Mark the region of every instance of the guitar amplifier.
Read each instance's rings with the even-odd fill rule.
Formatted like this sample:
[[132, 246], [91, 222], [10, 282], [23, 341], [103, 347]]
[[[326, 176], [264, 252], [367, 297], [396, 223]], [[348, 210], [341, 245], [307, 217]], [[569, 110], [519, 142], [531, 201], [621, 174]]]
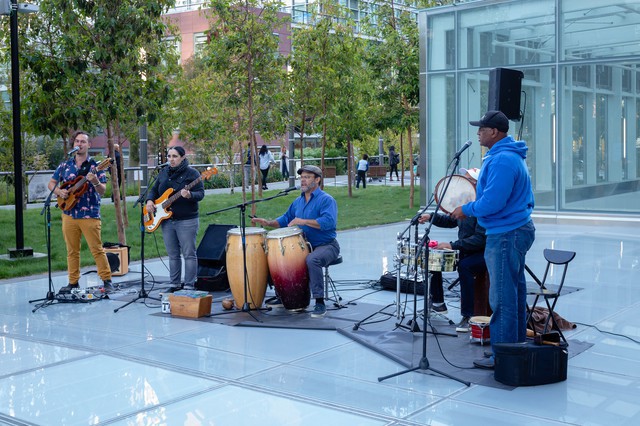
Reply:
[[529, 341], [522, 343], [497, 343], [492, 345], [495, 357], [495, 364], [494, 377], [496, 381], [512, 386], [530, 386], [554, 383], [566, 380], [567, 376], [568, 354], [566, 347], [543, 344], [539, 345]]
[[105, 243], [103, 244], [111, 270], [112, 276], [119, 276], [124, 275], [128, 273], [129, 257], [129, 247], [124, 245], [119, 245], [111, 243]]

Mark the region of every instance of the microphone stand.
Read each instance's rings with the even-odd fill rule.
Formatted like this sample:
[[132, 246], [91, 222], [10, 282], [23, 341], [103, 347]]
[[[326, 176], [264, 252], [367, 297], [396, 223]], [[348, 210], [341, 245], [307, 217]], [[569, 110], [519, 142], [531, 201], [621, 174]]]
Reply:
[[140, 279], [141, 283], [141, 289], [136, 297], [119, 308], [114, 309], [114, 313], [115, 313], [140, 299], [150, 299], [160, 301], [160, 298], [150, 296], [145, 289], [145, 268], [144, 264], [145, 258], [145, 236], [146, 230], [144, 224], [144, 216], [143, 207], [149, 188], [151, 188], [157, 178], [157, 172], [156, 175], [147, 186], [144, 192], [142, 192], [136, 201], [133, 207], [135, 208], [140, 203], [140, 225], [141, 257], [141, 275]]
[[[424, 286], [422, 344], [422, 356], [417, 366], [390, 375], [379, 377], [378, 382], [410, 372], [421, 370], [425, 371], [429, 370], [446, 377], [464, 384], [469, 388], [470, 382], [465, 381], [443, 372], [432, 368], [429, 363], [427, 355], [427, 343], [428, 309], [429, 305], [428, 300], [430, 297], [430, 287], [431, 279], [429, 275], [427, 279], [427, 285]], [[417, 261], [424, 247], [427, 249], [425, 259], [428, 265], [430, 249], [429, 244], [429, 234], [434, 221], [435, 215], [440, 209], [443, 196], [440, 196], [434, 213], [431, 217], [423, 238], [416, 248], [415, 260]], [[450, 165], [455, 162], [455, 164], [451, 170], [450, 174], [442, 194], [445, 194], [452, 179], [454, 172], [458, 166], [460, 161], [460, 155], [456, 154]]]
[[[272, 308], [261, 308], [257, 307], [253, 309], [251, 307], [248, 300], [248, 275], [246, 253], [246, 239], [245, 235], [246, 229], [246, 208], [251, 205], [288, 195], [289, 192], [295, 190], [294, 186], [280, 192], [273, 196], [267, 198], [252, 200], [225, 208], [206, 213], [206, 215], [212, 215], [236, 208], [240, 209], [240, 229], [243, 264], [243, 290], [244, 302], [242, 306], [241, 311], [249, 314], [256, 322], [263, 322], [251, 312], [255, 310], [264, 310], [268, 311]], [[210, 314], [209, 316], [227, 315], [226, 314], [235, 313], [232, 311], [228, 312], [223, 312], [216, 314]]]
[[51, 218], [50, 207], [52, 196], [59, 183], [57, 181], [56, 184], [50, 192], [45, 200], [43, 208], [40, 214], [45, 216], [47, 230], [46, 235], [47, 256], [48, 262], [48, 291], [45, 298], [30, 300], [29, 303], [38, 302], [42, 302], [35, 306], [32, 312], [36, 312], [40, 308], [54, 304], [56, 300], [53, 288], [52, 277], [51, 254]]

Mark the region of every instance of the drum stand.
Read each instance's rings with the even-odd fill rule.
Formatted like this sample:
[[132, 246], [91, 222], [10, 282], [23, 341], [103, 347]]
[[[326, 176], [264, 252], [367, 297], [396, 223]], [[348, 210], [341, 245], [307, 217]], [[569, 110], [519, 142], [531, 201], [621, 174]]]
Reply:
[[144, 191], [142, 192], [134, 205], [134, 209], [140, 203], [140, 221], [141, 261], [141, 277], [140, 275], [141, 288], [136, 297], [119, 308], [114, 309], [114, 313], [115, 313], [129, 305], [141, 299], [150, 299], [160, 301], [160, 298], [155, 297], [151, 297], [149, 293], [145, 289], [145, 268], [144, 264], [145, 258], [145, 234], [146, 232], [144, 220], [144, 213], [143, 208], [148, 191], [153, 185], [156, 179], [152, 179], [148, 184]]
[[47, 227], [46, 240], [48, 264], [48, 290], [45, 298], [30, 300], [29, 303], [40, 302], [31, 312], [35, 312], [39, 309], [54, 304], [56, 301], [55, 293], [53, 289], [52, 277], [51, 254], [51, 219], [50, 206], [53, 193], [59, 184], [57, 182], [53, 190], [52, 189], [45, 201], [41, 215], [46, 214], [45, 218]]
[[[422, 329], [422, 355], [418, 365], [412, 368], [389, 375], [377, 378], [379, 382], [394, 377], [410, 372], [421, 370], [427, 371], [428, 370], [461, 383], [469, 387], [471, 383], [430, 367], [429, 361], [427, 355], [427, 341], [428, 313], [430, 294], [430, 286], [431, 278], [427, 277], [423, 295], [423, 312], [424, 310]], [[427, 251], [426, 260], [428, 265], [428, 258], [429, 260], [428, 236], [433, 220], [431, 220], [424, 237], [420, 244], [416, 249], [416, 261], [417, 261], [421, 252], [423, 247], [427, 246]], [[414, 317], [414, 323], [416, 317]]]
[[[422, 355], [418, 365], [412, 368], [389, 375], [378, 378], [378, 382], [410, 372], [421, 370], [429, 370], [451, 379], [459, 382], [469, 387], [471, 383], [438, 370], [431, 368], [427, 356], [427, 328], [429, 320], [428, 309], [429, 309], [430, 287], [431, 278], [427, 277], [423, 295], [423, 311], [422, 344]], [[415, 260], [416, 267], [422, 251], [426, 246], [426, 265], [429, 265], [429, 256], [430, 250], [428, 245], [429, 241], [429, 234], [434, 221], [435, 213], [431, 218], [425, 230], [424, 236], [416, 247]], [[460, 160], [457, 153], [450, 164], [456, 161], [452, 170], [456, 170]], [[427, 208], [428, 206], [411, 221], [416, 223], [416, 241], [417, 239], [417, 220]], [[436, 205], [435, 212], [439, 211], [441, 204], [442, 196]], [[442, 194], [446, 193], [451, 179], [449, 178]], [[452, 171], [450, 177], [454, 176]], [[417, 280], [417, 270], [416, 272], [416, 282]], [[414, 320], [418, 317], [414, 315]], [[414, 305], [416, 303], [414, 298]]]
[[[243, 263], [243, 284], [244, 302], [240, 311], [247, 313], [257, 322], [263, 322], [252, 313], [252, 311], [270, 311], [272, 308], [251, 308], [248, 299], [249, 294], [247, 262], [246, 255], [246, 240], [245, 236], [246, 228], [246, 209], [248, 205], [250, 205], [287, 195], [287, 194], [293, 190], [290, 188], [270, 197], [243, 203], [232, 206], [207, 213], [207, 215], [210, 215], [230, 210], [236, 208], [240, 209], [240, 228]], [[232, 309], [231, 311], [215, 314], [211, 314], [208, 316], [214, 316], [235, 313]]]

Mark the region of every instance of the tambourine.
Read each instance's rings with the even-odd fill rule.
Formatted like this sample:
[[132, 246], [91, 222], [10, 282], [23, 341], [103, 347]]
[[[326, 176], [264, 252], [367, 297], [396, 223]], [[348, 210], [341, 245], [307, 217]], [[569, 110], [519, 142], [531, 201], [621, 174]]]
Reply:
[[476, 192], [475, 187], [471, 180], [461, 175], [453, 175], [451, 178], [451, 182], [448, 187], [446, 194], [443, 194], [449, 176], [442, 177], [436, 185], [434, 195], [437, 204], [441, 201], [440, 209], [446, 213], [450, 214], [457, 208], [469, 202], [475, 201], [476, 197]]

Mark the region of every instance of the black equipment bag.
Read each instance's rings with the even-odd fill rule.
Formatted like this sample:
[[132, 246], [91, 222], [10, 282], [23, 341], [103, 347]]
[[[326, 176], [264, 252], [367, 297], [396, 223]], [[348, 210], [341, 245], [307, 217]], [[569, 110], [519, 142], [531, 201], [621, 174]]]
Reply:
[[568, 354], [567, 347], [544, 344], [535, 344], [531, 340], [523, 343], [496, 343], [492, 345], [494, 351], [495, 361], [494, 377], [496, 381], [512, 386], [530, 386], [554, 383], [566, 380], [567, 376]]

